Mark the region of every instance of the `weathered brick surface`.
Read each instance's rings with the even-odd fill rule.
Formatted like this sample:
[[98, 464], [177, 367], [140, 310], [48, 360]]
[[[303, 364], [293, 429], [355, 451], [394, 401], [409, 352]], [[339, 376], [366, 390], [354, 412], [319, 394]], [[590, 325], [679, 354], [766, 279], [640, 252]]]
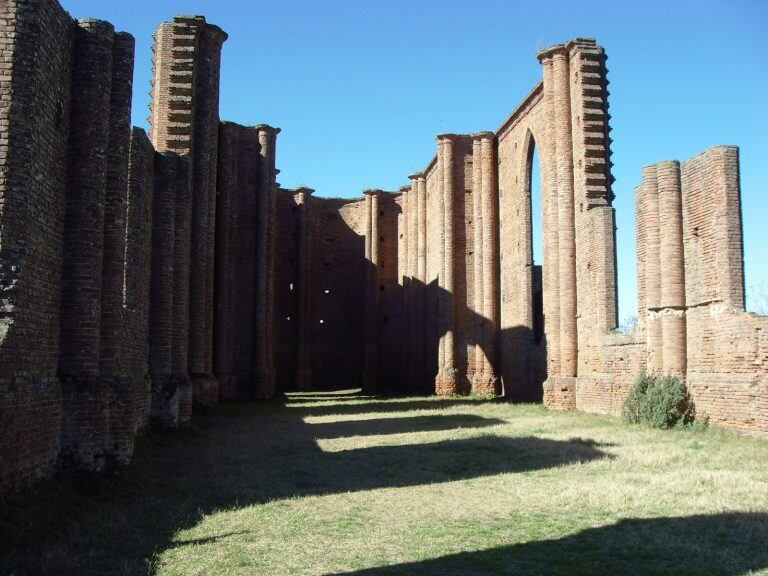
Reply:
[[[430, 390], [444, 395], [470, 392], [544, 401], [548, 407], [618, 414], [635, 377], [643, 370], [685, 377], [700, 414], [714, 423], [768, 436], [768, 318], [745, 313], [738, 156], [736, 147], [716, 146], [682, 163], [670, 161], [645, 166], [636, 197], [639, 320], [632, 333], [616, 333], [616, 279], [606, 57], [594, 40], [580, 38], [539, 52], [543, 78], [494, 132], [438, 135], [436, 156], [397, 193], [368, 189], [362, 199], [314, 198], [311, 188], [281, 189], [276, 181], [277, 128], [220, 123], [218, 112], [220, 54], [226, 34], [200, 16], [176, 16], [155, 30], [150, 132], [129, 128], [134, 40], [101, 20], [72, 20], [54, 0], [10, 0], [0, 5], [0, 442], [0, 493], [28, 485], [63, 460], [97, 470], [109, 459], [128, 463], [136, 433], [150, 422], [163, 429], [189, 423], [194, 405], [210, 409], [217, 401], [270, 397], [277, 391], [361, 386], [370, 391]], [[541, 170], [543, 262], [533, 262], [531, 183], [533, 170]], [[541, 165], [532, 165], [537, 146]]]
[[61, 259], [64, 212], [71, 67], [71, 48], [74, 30], [74, 23], [54, 1], [29, 3], [21, 0], [0, 3], [0, 149], [0, 335], [0, 492], [27, 485], [51, 471], [59, 455], [61, 415], [61, 390], [57, 374], [60, 326], [59, 320]]

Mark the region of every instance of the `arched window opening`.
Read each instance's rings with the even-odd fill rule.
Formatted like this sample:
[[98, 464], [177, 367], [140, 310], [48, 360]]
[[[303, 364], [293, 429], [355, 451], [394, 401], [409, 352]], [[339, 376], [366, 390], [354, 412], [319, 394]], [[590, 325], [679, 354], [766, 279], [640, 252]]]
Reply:
[[540, 344], [544, 336], [543, 288], [542, 268], [543, 258], [542, 209], [542, 194], [540, 161], [536, 143], [531, 135], [526, 165], [526, 194], [530, 201], [531, 229], [532, 298], [533, 336], [535, 344]]

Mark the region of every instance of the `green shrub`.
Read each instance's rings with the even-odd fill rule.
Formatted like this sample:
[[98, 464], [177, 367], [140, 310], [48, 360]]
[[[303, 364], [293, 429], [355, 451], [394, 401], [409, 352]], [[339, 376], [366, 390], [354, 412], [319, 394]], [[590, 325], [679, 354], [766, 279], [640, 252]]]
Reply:
[[679, 378], [670, 376], [661, 377], [642, 373], [637, 379], [623, 405], [622, 416], [626, 422], [644, 424], [656, 428], [679, 428], [691, 426], [695, 419], [695, 412], [694, 405], [686, 388], [684, 381]]

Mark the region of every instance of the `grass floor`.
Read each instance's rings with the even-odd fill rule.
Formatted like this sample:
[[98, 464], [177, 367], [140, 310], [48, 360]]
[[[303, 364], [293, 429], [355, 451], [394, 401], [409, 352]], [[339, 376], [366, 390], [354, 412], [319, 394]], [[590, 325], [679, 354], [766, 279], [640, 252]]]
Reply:
[[116, 476], [55, 479], [42, 484], [5, 512], [0, 520], [0, 574], [67, 574], [334, 575], [665, 574], [768, 574], [768, 442], [716, 430], [700, 432], [650, 430], [575, 412], [553, 413], [538, 405], [520, 405], [479, 399], [371, 398], [352, 392], [297, 394], [270, 402], [219, 406], [214, 414], [199, 416], [190, 431], [141, 437], [132, 466]]

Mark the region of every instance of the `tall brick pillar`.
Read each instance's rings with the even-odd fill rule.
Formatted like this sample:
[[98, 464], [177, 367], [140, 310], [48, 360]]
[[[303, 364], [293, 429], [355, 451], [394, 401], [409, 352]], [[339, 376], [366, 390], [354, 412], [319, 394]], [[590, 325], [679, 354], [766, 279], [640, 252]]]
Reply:
[[365, 333], [364, 352], [363, 389], [368, 392], [375, 392], [378, 387], [378, 356], [379, 336], [378, 315], [379, 317], [378, 272], [379, 256], [378, 235], [379, 195], [381, 191], [377, 189], [364, 189], [366, 208], [366, 235], [365, 239], [366, 263]]
[[297, 390], [310, 390], [312, 386], [311, 361], [311, 344], [312, 322], [311, 302], [312, 290], [312, 264], [311, 204], [313, 189], [305, 187], [301, 187], [296, 190], [299, 199], [298, 236], [298, 276], [296, 286], [297, 292], [297, 332], [296, 359], [294, 383]]
[[402, 263], [404, 334], [401, 345], [401, 378], [406, 388], [413, 388], [413, 372], [412, 358], [413, 354], [412, 316], [413, 312], [412, 295], [413, 280], [410, 267], [411, 260], [410, 256], [411, 242], [411, 220], [413, 197], [410, 193], [411, 186], [402, 186], [399, 190], [402, 201], [402, 232], [403, 240], [402, 245], [403, 249], [399, 257]]
[[199, 28], [194, 79], [194, 134], [192, 146], [192, 190], [193, 194], [190, 266], [190, 293], [189, 370], [193, 388], [195, 405], [204, 408], [211, 408], [218, 400], [218, 384], [213, 374], [213, 326], [215, 218], [219, 118], [219, 88], [221, 48], [228, 35], [216, 26], [206, 24]]
[[171, 362], [171, 377], [174, 381], [174, 386], [178, 392], [178, 425], [187, 425], [191, 418], [193, 402], [193, 386], [189, 371], [189, 348], [191, 322], [190, 299], [190, 275], [191, 271], [190, 250], [192, 231], [193, 192], [191, 185], [189, 157], [177, 157], [175, 179], [175, 204], [173, 258], [173, 328]]
[[420, 338], [418, 326], [419, 308], [419, 296], [421, 289], [421, 284], [418, 277], [418, 240], [419, 236], [418, 223], [419, 219], [418, 206], [418, 182], [414, 182], [408, 187], [410, 196], [409, 211], [408, 262], [410, 282], [410, 313], [408, 321], [410, 335], [410, 344], [411, 350], [409, 372], [409, 383], [412, 388], [418, 388], [420, 384], [419, 379], [419, 372], [421, 360], [418, 354], [418, 343]]
[[543, 143], [538, 143], [541, 147], [541, 158], [546, 174], [542, 182], [542, 200], [543, 220], [542, 224], [543, 244], [543, 267], [542, 271], [543, 289], [543, 306], [545, 321], [545, 338], [548, 376], [556, 376], [560, 374], [560, 293], [559, 270], [559, 224], [558, 220], [559, 208], [557, 185], [557, 152], [555, 142], [553, 61], [551, 51], [546, 51], [538, 55], [542, 68], [545, 105], [549, 115], [545, 124], [545, 137]]
[[275, 393], [275, 377], [272, 335], [274, 249], [275, 221], [274, 223], [276, 186], [275, 154], [276, 138], [280, 129], [265, 125], [258, 125], [260, 150], [259, 169], [259, 184], [257, 204], [256, 287], [256, 308], [255, 312], [253, 386], [255, 398], [269, 398]]
[[417, 295], [417, 341], [415, 349], [418, 361], [417, 379], [421, 388], [428, 379], [426, 352], [427, 325], [426, 308], [427, 291], [426, 284], [426, 259], [427, 255], [426, 234], [427, 221], [426, 216], [426, 176], [420, 172], [411, 188], [416, 187], [417, 205], [417, 230], [418, 234], [417, 245], [417, 282], [418, 286]]
[[455, 179], [455, 160], [454, 147], [457, 136], [452, 134], [443, 134], [438, 136], [438, 154], [442, 187], [443, 220], [442, 235], [443, 250], [442, 275], [440, 283], [441, 298], [439, 315], [440, 325], [440, 362], [435, 382], [436, 394], [449, 395], [458, 393], [460, 381], [456, 359], [456, 347], [455, 334], [456, 330], [455, 287], [455, 218], [454, 209], [456, 192]]
[[62, 428], [62, 454], [77, 465], [98, 470], [103, 466], [109, 438], [109, 386], [99, 380], [100, 373], [102, 272], [103, 264], [105, 195], [107, 176], [110, 119], [109, 115], [113, 57], [114, 30], [111, 24], [100, 20], [84, 19], [78, 21], [75, 36], [71, 99], [68, 180], [66, 190], [66, 211], [63, 244], [63, 264], [61, 286], [61, 333], [59, 366], [64, 406], [64, 418]]
[[179, 421], [179, 393], [177, 380], [171, 376], [174, 332], [174, 311], [175, 211], [178, 165], [180, 159], [175, 153], [155, 153], [153, 202], [152, 209], [152, 237], [149, 316], [149, 371], [152, 384], [150, 419], [153, 425], [162, 428], [171, 428], [177, 426]]
[[645, 319], [648, 338], [649, 368], [651, 372], [658, 373], [663, 371], [663, 357], [664, 345], [661, 319], [658, 313], [661, 306], [661, 274], [659, 214], [659, 198], [656, 165], [644, 166], [642, 172], [642, 203], [644, 215], [643, 221], [645, 225], [645, 302], [646, 308]]
[[365, 195], [365, 248], [366, 270], [365, 293], [365, 341], [363, 349], [363, 389], [368, 392], [374, 392], [378, 389], [379, 381], [378, 357], [379, 353], [379, 276], [378, 272], [379, 256], [379, 195], [382, 190], [374, 189], [362, 190]]
[[125, 277], [126, 231], [128, 191], [128, 165], [131, 136], [131, 112], [134, 51], [134, 39], [130, 34], [119, 33], [114, 36], [107, 159], [101, 299], [101, 325], [100, 374], [103, 384], [109, 388], [109, 411], [110, 451], [117, 462], [127, 464], [133, 451], [133, 439], [138, 427], [138, 417], [134, 410], [134, 391], [137, 384], [128, 376], [124, 353], [125, 349], [124, 286]]
[[240, 141], [238, 137], [241, 127], [228, 123], [222, 123], [219, 132], [219, 164], [217, 178], [217, 189], [215, 259], [214, 300], [214, 355], [213, 362], [214, 374], [218, 383], [220, 400], [227, 402], [238, 398], [237, 378], [234, 359], [235, 330], [233, 314], [236, 307], [235, 301], [238, 297], [235, 285], [236, 265], [236, 240], [242, 241], [236, 231], [237, 227], [236, 214], [245, 208], [238, 204], [238, 198], [235, 192], [238, 188], [238, 178], [236, 156]]
[[473, 358], [474, 362], [468, 369], [472, 391], [474, 392], [483, 388], [484, 362], [485, 358], [484, 341], [484, 326], [485, 318], [484, 314], [483, 267], [483, 222], [482, 199], [482, 144], [480, 138], [474, 136], [472, 142], [473, 161], [472, 184], [473, 258], [473, 297], [472, 308], [474, 312], [475, 321], [472, 327], [474, 333]]
[[481, 263], [483, 316], [482, 344], [483, 352], [482, 379], [477, 381], [472, 391], [483, 394], [497, 394], [499, 381], [496, 372], [496, 355], [498, 316], [499, 312], [497, 275], [498, 243], [497, 239], [498, 219], [496, 173], [495, 135], [491, 132], [480, 133], [481, 163], [481, 207], [482, 220], [480, 224], [482, 231], [482, 259]]
[[562, 376], [571, 377], [576, 376], [578, 351], [576, 317], [577, 290], [576, 285], [576, 258], [573, 167], [573, 146], [571, 130], [571, 107], [569, 69], [569, 59], [565, 49], [557, 49], [553, 55], [554, 125], [556, 148], [558, 204], [558, 226], [560, 306], [560, 372]]
[[188, 372], [192, 380], [195, 404], [208, 408], [218, 400], [218, 386], [213, 374], [213, 346], [214, 238], [219, 117], [218, 113], [220, 56], [221, 47], [227, 36], [220, 28], [206, 23], [204, 16], [175, 16], [172, 22], [163, 22], [155, 33], [151, 114], [149, 118], [151, 140], [158, 151], [172, 151], [189, 154], [191, 160], [190, 177], [192, 196], [189, 255], [188, 309], [189, 319], [188, 341], [183, 344], [188, 350]]
[[676, 376], [685, 376], [687, 359], [686, 348], [685, 289], [685, 268], [683, 248], [683, 232], [681, 186], [680, 181], [680, 164], [676, 161], [666, 161], [655, 165], [658, 185], [658, 206], [660, 237], [659, 254], [665, 270], [661, 274], [661, 320], [664, 347], [663, 362], [663, 373]]

